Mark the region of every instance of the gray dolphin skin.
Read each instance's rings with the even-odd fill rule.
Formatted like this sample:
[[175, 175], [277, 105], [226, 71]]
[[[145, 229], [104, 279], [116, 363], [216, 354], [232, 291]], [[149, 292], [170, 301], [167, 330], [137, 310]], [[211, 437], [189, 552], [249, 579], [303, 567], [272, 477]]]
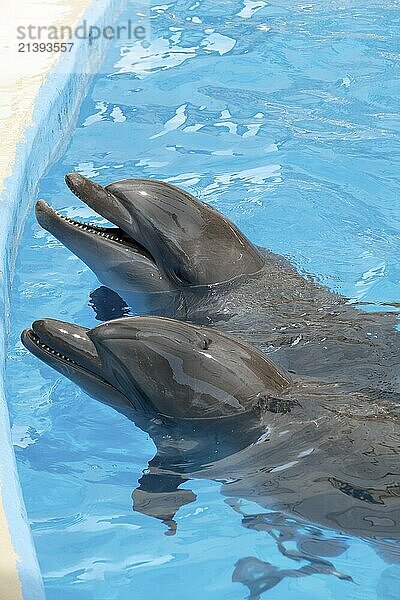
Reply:
[[[132, 495], [135, 510], [162, 520], [173, 534], [176, 527], [174, 516], [180, 507], [195, 500], [194, 493], [179, 486], [190, 479], [206, 478], [221, 482], [226, 502], [243, 517], [243, 526], [271, 534], [284, 556], [309, 563], [299, 569], [280, 570], [255, 558], [239, 561], [232, 578], [247, 585], [254, 599], [286, 577], [300, 577], [318, 572], [350, 580], [327, 560], [331, 549], [318, 550], [314, 561], [302, 548], [312, 543], [304, 537], [304, 527], [314, 524], [368, 539], [381, 548], [392, 540], [400, 540], [400, 337], [396, 312], [362, 312], [350, 301], [302, 275], [285, 258], [253, 245], [234, 225], [220, 213], [176, 187], [163, 182], [129, 178], [103, 187], [75, 173], [65, 177], [69, 188], [93, 210], [111, 222], [111, 227], [98, 227], [62, 217], [42, 200], [36, 206], [37, 221], [87, 264], [104, 286], [91, 294], [97, 317], [105, 322], [92, 330], [49, 319], [38, 321], [21, 335], [24, 345], [40, 359], [75, 382], [90, 395], [120, 411], [150, 435], [158, 449]], [[241, 513], [240, 499], [250, 499], [269, 512], [249, 517]], [[146, 297], [148, 316], [115, 318], [135, 310], [138, 294]], [[288, 550], [282, 542], [286, 539], [296, 543], [298, 550]]]
[[232, 500], [247, 498], [272, 511], [291, 513], [302, 522], [318, 524], [339, 531], [370, 538], [400, 539], [400, 502], [399, 423], [395, 403], [377, 403], [367, 392], [347, 393], [345, 385], [307, 378], [293, 378], [255, 348], [216, 330], [158, 317], [128, 317], [104, 323], [90, 330], [52, 319], [40, 320], [22, 334], [22, 342], [37, 357], [75, 382], [91, 395], [125, 414], [151, 436], [157, 447], [157, 452], [133, 494], [134, 509], [160, 519], [170, 526], [179, 507], [196, 499], [191, 491], [179, 489], [179, 485], [192, 478], [214, 479], [223, 483], [222, 493]]

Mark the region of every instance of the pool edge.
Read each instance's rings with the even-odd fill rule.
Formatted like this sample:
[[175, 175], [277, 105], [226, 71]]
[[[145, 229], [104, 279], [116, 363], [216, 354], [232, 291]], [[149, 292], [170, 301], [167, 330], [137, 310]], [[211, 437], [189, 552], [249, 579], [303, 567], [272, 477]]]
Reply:
[[[18, 141], [16, 158], [13, 166], [12, 175], [5, 180], [5, 186], [0, 195], [0, 217], [2, 225], [0, 232], [0, 301], [3, 318], [0, 322], [0, 368], [1, 372], [0, 391], [0, 540], [3, 558], [0, 562], [0, 589], [2, 600], [44, 600], [43, 584], [24, 505], [12, 446], [5, 390], [5, 371], [10, 312], [10, 300], [15, 260], [20, 238], [26, 218], [32, 205], [39, 179], [69, 140], [71, 130], [93, 74], [101, 62], [107, 47], [107, 40], [101, 39], [97, 44], [89, 44], [87, 40], [77, 40], [72, 54], [63, 57], [48, 74], [35, 100], [33, 125], [24, 132], [24, 141]], [[112, 24], [126, 4], [126, 0], [93, 0], [81, 18], [97, 26]]]

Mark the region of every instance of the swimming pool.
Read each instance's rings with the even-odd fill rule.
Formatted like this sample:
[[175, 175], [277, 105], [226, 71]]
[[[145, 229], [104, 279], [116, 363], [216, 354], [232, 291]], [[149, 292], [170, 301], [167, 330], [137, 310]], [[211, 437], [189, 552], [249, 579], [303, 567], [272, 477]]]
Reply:
[[[69, 217], [89, 217], [91, 213], [72, 196], [62, 182], [65, 172], [76, 171], [103, 184], [130, 176], [162, 179], [177, 184], [226, 213], [255, 242], [291, 258], [299, 269], [314, 274], [319, 281], [363, 304], [365, 310], [397, 307], [399, 285], [400, 213], [398, 205], [399, 181], [399, 58], [395, 27], [398, 8], [393, 2], [332, 2], [308, 3], [276, 1], [192, 2], [148, 6], [152, 38], [144, 44], [114, 44], [84, 101], [69, 147], [41, 181], [39, 194]], [[400, 580], [400, 548], [389, 543], [378, 552], [366, 542], [315, 527], [300, 526], [292, 517], [271, 525], [271, 514], [245, 501], [240, 509], [247, 519], [224, 502], [216, 482], [202, 480], [183, 485], [197, 494], [196, 502], [182, 507], [177, 515], [177, 533], [166, 537], [164, 524], [131, 510], [131, 493], [154, 451], [153, 443], [129, 421], [91, 399], [26, 353], [19, 341], [19, 332], [34, 319], [47, 315], [91, 327], [97, 324], [88, 294], [100, 286], [92, 273], [37, 225], [32, 214], [27, 224], [20, 250], [14, 287], [11, 351], [8, 367], [8, 393], [19, 472], [48, 598], [78, 599], [185, 598], [247, 598], [248, 589], [231, 578], [238, 560], [252, 556], [283, 571], [281, 582], [272, 569], [257, 565], [271, 598], [339, 598], [343, 593], [355, 599], [395, 598]], [[296, 577], [296, 570], [320, 557], [333, 564], [328, 573]], [[139, 8], [137, 2], [127, 7], [126, 19]]]

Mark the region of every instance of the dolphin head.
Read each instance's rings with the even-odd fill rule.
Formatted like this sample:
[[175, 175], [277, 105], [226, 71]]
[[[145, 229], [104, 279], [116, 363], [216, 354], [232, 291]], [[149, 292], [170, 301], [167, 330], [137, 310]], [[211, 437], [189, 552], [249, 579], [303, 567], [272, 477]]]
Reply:
[[40, 225], [50, 232], [88, 265], [103, 284], [118, 290], [161, 291], [208, 285], [229, 281], [243, 275], [250, 275], [262, 270], [264, 258], [235, 225], [216, 210], [175, 186], [155, 180], [125, 179], [103, 187], [76, 173], [65, 176], [67, 184], [74, 194], [95, 211], [113, 223], [116, 227], [97, 227], [62, 217], [41, 199], [36, 206], [36, 214]]
[[22, 333], [22, 343], [36, 356], [75, 382], [91, 395], [123, 412], [135, 411], [140, 413], [159, 414], [174, 418], [195, 419], [230, 417], [248, 412], [262, 405], [266, 398], [273, 398], [285, 393], [290, 386], [290, 379], [283, 371], [257, 350], [231, 337], [213, 330], [159, 317], [129, 317], [111, 321], [89, 329], [50, 319], [39, 320]]

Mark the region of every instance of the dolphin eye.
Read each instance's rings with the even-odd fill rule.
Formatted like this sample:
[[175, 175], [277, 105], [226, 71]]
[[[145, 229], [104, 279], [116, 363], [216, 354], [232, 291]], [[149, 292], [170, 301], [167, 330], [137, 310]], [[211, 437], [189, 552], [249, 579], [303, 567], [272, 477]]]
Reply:
[[203, 351], [204, 350], [208, 350], [213, 340], [206, 336], [206, 334], [202, 332], [198, 332], [196, 336], [196, 341], [193, 340], [195, 349]]
[[202, 349], [204, 350], [208, 350], [211, 344], [211, 339], [207, 338], [204, 338], [203, 340], [203, 344]]

